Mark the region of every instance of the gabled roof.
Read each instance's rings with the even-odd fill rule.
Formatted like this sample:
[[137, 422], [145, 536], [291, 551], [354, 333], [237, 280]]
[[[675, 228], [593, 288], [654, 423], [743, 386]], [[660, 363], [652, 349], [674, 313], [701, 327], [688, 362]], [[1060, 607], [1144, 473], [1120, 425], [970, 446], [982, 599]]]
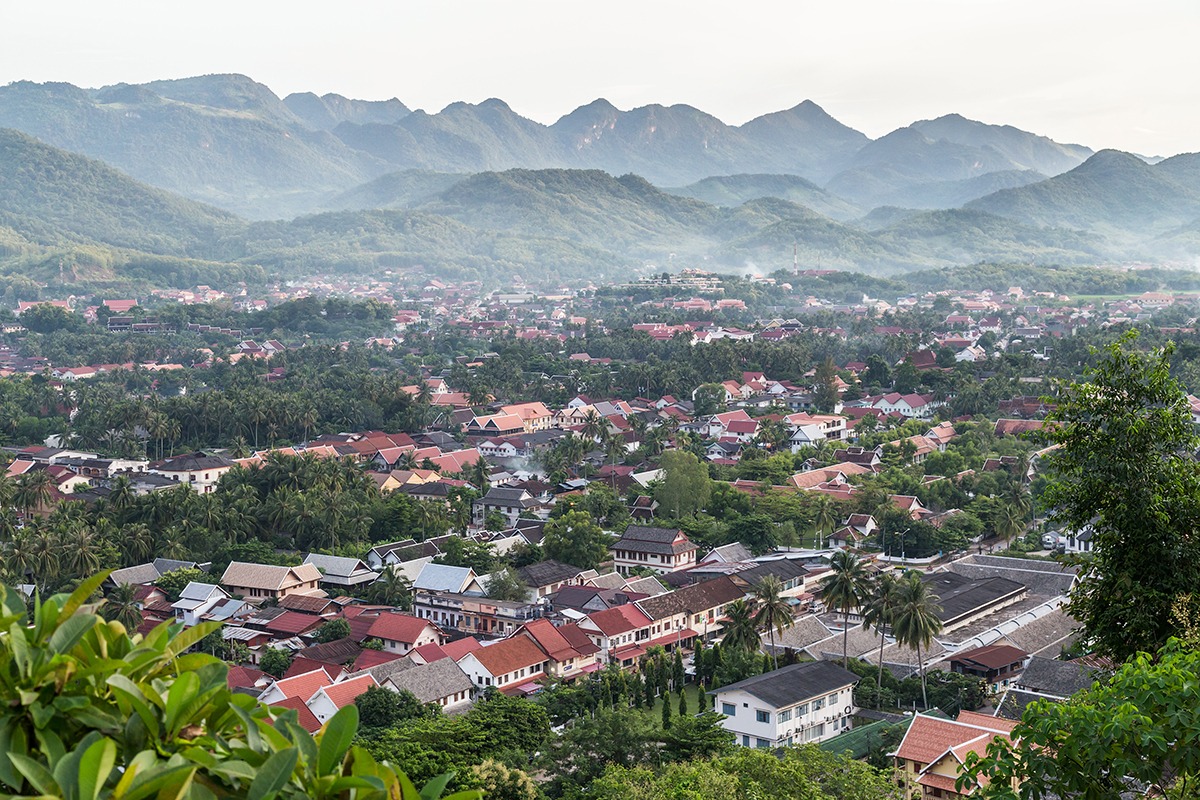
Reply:
[[930, 764], [953, 748], [971, 741], [982, 735], [1007, 735], [1013, 725], [1011, 721], [978, 715], [972, 715], [964, 722], [946, 720], [920, 713], [914, 716], [911, 724], [896, 751], [896, 756], [920, 764]]
[[411, 615], [393, 612], [386, 612], [380, 614], [368, 630], [368, 636], [388, 641], [394, 641], [412, 645], [428, 629], [435, 626], [430, 622]]
[[276, 710], [293, 710], [297, 712], [299, 725], [310, 733], [314, 733], [321, 729], [321, 723], [307, 706], [304, 700], [298, 697], [290, 697], [281, 701], [271, 704], [270, 708]]
[[522, 636], [503, 640], [481, 648], [470, 654], [494, 677], [500, 677], [523, 668], [539, 666], [548, 659], [546, 654], [529, 638]]
[[306, 702], [319, 689], [333, 682], [323, 669], [317, 669], [310, 672], [276, 681], [271, 688], [283, 694], [284, 697], [297, 697]]
[[659, 620], [681, 613], [690, 614], [701, 613], [727, 604], [745, 596], [745, 591], [727, 576], [717, 578], [637, 601], [637, 605], [650, 619]]
[[339, 683], [328, 685], [317, 691], [326, 696], [336, 708], [340, 709], [354, 702], [357, 697], [372, 687], [378, 685], [373, 676], [367, 674], [357, 677], [347, 679]]
[[637, 606], [630, 604], [611, 608], [589, 614], [588, 618], [602, 634], [610, 637], [648, 626], [652, 623], [652, 619]]
[[473, 569], [466, 567], [461, 567], [430, 563], [425, 565], [413, 583], [413, 588], [431, 591], [438, 591], [458, 593], [473, 579], [477, 577]]
[[221, 584], [230, 586], [254, 588], [275, 591], [297, 584], [320, 580], [321, 574], [317, 567], [311, 564], [304, 564], [294, 567], [267, 565], [235, 561], [230, 563], [221, 578]]
[[577, 567], [556, 560], [546, 560], [538, 563], [519, 568], [517, 572], [521, 579], [528, 585], [535, 588], [546, 586], [577, 578], [583, 571]]
[[848, 685], [857, 684], [858, 676], [828, 661], [816, 661], [791, 665], [716, 689], [709, 693], [742, 691], [776, 708], [785, 708], [812, 698], [823, 696]]
[[630, 525], [619, 540], [610, 546], [610, 550], [623, 550], [635, 552], [665, 555], [676, 555], [697, 550], [697, 546], [689, 541], [682, 530]]
[[445, 697], [464, 692], [470, 693], [473, 687], [470, 677], [451, 659], [444, 659], [417, 665], [393, 673], [385, 680], [398, 690], [406, 690], [412, 693], [420, 703], [435, 703]]

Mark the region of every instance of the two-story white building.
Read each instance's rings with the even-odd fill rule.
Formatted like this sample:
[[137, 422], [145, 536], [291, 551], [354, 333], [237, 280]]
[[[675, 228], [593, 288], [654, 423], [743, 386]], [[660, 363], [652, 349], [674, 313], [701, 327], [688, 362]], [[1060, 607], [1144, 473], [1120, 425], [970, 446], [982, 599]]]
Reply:
[[698, 549], [681, 530], [630, 525], [619, 540], [609, 548], [613, 555], [616, 569], [624, 575], [637, 568], [645, 568], [660, 574], [664, 574], [696, 565]]
[[715, 710], [724, 715], [723, 727], [734, 733], [737, 743], [748, 747], [769, 748], [827, 740], [850, 728], [856, 711], [852, 689], [859, 679], [856, 675], [827, 660], [792, 665], [719, 688], [710, 693], [716, 696]]

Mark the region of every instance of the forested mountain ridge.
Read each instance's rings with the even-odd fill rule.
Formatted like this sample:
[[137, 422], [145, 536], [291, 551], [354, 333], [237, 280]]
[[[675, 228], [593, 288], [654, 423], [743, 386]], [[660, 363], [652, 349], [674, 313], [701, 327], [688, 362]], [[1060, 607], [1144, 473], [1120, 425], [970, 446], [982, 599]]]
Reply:
[[495, 97], [476, 104], [455, 102], [436, 112], [413, 110], [399, 100], [362, 101], [331, 94], [294, 93], [282, 100], [266, 87], [243, 75], [211, 75], [89, 90], [67, 84], [19, 82], [0, 88], [0, 126], [19, 129], [48, 143], [106, 161], [142, 181], [260, 220], [336, 208], [341, 195], [388, 173], [407, 170], [471, 173], [519, 168], [601, 169], [612, 174], [635, 173], [658, 185], [683, 186], [715, 176], [754, 174], [803, 177], [867, 210], [881, 204], [949, 207], [1014, 182], [939, 187], [932, 184], [967, 180], [994, 172], [1054, 175], [1080, 163], [1091, 151], [1004, 126], [985, 125], [953, 115], [912, 124], [876, 141], [838, 121], [810, 100], [733, 126], [689, 105], [649, 105], [622, 111], [603, 98], [581, 106], [548, 125], [525, 118]]

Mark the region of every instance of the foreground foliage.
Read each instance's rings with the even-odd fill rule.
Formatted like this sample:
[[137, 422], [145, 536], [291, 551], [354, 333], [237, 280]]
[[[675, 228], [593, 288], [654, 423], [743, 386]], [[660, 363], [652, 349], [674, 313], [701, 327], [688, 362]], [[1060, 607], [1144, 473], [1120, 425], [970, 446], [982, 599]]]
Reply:
[[[208, 654], [186, 652], [215, 628], [208, 623], [185, 630], [163, 624], [144, 637], [130, 637], [120, 622], [106, 622], [88, 600], [108, 575], [103, 573], [84, 581], [74, 593], [35, 601], [31, 612], [13, 591], [0, 587], [0, 788], [6, 796], [62, 798], [72, 800], [167, 798], [395, 798], [436, 800], [452, 776], [442, 776], [418, 792], [409, 779], [352, 744], [359, 716], [354, 705], [341, 710], [315, 737], [299, 726], [294, 710], [275, 717], [251, 697], [229, 691], [226, 665]], [[478, 791], [455, 794], [455, 800], [475, 800]]]
[[[998, 739], [988, 746], [985, 757], [969, 754], [960, 787], [985, 779], [984, 797], [997, 799], [1068, 797], [1091, 799], [1115, 798], [1134, 787], [1160, 786], [1169, 789], [1168, 797], [1197, 797], [1196, 779], [1200, 774], [1200, 652], [1173, 639], [1154, 657], [1144, 652], [1125, 664], [1108, 680], [1061, 703], [1038, 701], [1027, 707], [1010, 740]], [[1013, 790], [1012, 781], [1017, 781], [1022, 788]]]

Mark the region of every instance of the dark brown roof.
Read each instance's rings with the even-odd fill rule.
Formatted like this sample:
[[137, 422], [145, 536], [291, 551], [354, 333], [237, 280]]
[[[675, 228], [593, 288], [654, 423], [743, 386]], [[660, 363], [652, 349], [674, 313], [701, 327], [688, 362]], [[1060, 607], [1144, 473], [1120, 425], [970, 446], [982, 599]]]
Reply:
[[725, 576], [638, 601], [637, 605], [654, 620], [658, 620], [682, 613], [692, 614], [704, 612], [731, 602], [745, 596], [745, 592], [728, 577]]

